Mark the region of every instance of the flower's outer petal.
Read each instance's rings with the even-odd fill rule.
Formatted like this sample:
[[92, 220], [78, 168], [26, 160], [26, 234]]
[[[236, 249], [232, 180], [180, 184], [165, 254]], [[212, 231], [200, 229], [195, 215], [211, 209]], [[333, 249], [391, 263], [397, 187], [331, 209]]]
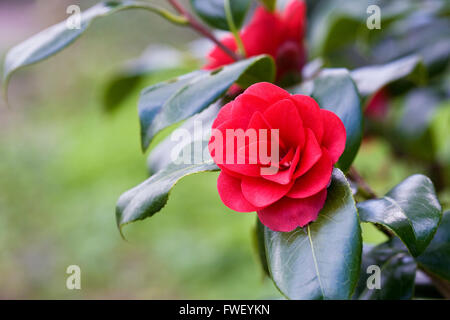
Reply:
[[315, 194], [327, 186], [331, 178], [333, 164], [329, 155], [325, 148], [322, 151], [322, 156], [316, 164], [306, 173], [302, 176], [295, 180], [295, 182], [292, 188], [287, 195], [288, 197], [295, 198], [306, 198], [311, 196]]
[[282, 22], [278, 13], [273, 13], [269, 11], [262, 6], [259, 6], [256, 10], [251, 20], [241, 33], [241, 38], [244, 45], [247, 56], [253, 56], [261, 54], [268, 54], [274, 57], [279, 44], [282, 30]]
[[[206, 70], [211, 70], [234, 62], [234, 60], [220, 48], [216, 45], [208, 54], [209, 62], [202, 68]], [[232, 35], [228, 35], [222, 39], [220, 42], [234, 52], [237, 50], [237, 45], [235, 40]]]
[[279, 130], [280, 138], [287, 147], [303, 147], [305, 138], [304, 133], [303, 124], [295, 104], [289, 99], [283, 99], [270, 106], [264, 113], [264, 117], [268, 121], [272, 128], [278, 128]]
[[303, 38], [305, 30], [306, 24], [306, 3], [302, 0], [292, 0], [286, 7], [284, 11], [282, 19], [283, 21], [283, 28], [284, 34], [286, 38], [300, 42]]
[[234, 102], [235, 101], [232, 101], [226, 104], [220, 109], [218, 114], [212, 125], [213, 130], [215, 128], [216, 128], [224, 122], [230, 120], [232, 116], [232, 110]]
[[316, 136], [317, 141], [321, 144], [322, 138], [324, 133], [323, 122], [321, 116], [320, 108], [316, 101], [312, 98], [308, 96], [304, 95], [292, 95], [291, 98], [296, 104], [303, 123], [304, 128], [310, 128]]
[[322, 191], [310, 197], [301, 199], [293, 199], [285, 197], [271, 205], [265, 208], [258, 210], [257, 213], [260, 220], [264, 225], [274, 231], [285, 232], [289, 232], [297, 228], [298, 226], [303, 227], [316, 219], [325, 202], [327, 194], [327, 190], [325, 187]]
[[266, 180], [262, 178], [243, 177], [241, 184], [242, 193], [247, 200], [253, 205], [259, 207], [264, 207], [269, 205], [282, 198], [289, 190], [292, 186], [292, 184], [283, 185]]
[[290, 94], [285, 90], [273, 84], [266, 82], [260, 82], [255, 84], [254, 84], [247, 88], [244, 92], [244, 94], [253, 95], [265, 100], [270, 104], [276, 103], [278, 101], [290, 97]]
[[332, 112], [327, 110], [322, 109], [321, 112], [325, 130], [322, 142], [322, 146], [326, 148], [329, 153], [333, 163], [336, 163], [343, 152], [345, 148], [346, 140], [346, 130], [344, 125], [340, 118]]
[[220, 197], [223, 203], [228, 207], [233, 210], [240, 212], [249, 212], [256, 211], [258, 208], [254, 206], [246, 200], [242, 193], [241, 188], [241, 180], [231, 176], [227, 174], [222, 171], [219, 175], [217, 183], [218, 191]]
[[232, 110], [232, 118], [240, 118], [248, 123], [249, 123], [254, 114], [257, 112], [263, 113], [270, 105], [264, 100], [258, 97], [253, 95], [241, 94], [234, 100]]
[[320, 159], [322, 155], [322, 151], [320, 146], [316, 139], [314, 134], [310, 128], [306, 128], [305, 132], [306, 134], [305, 145], [301, 153], [301, 157], [296, 170], [294, 174], [294, 178], [298, 178], [305, 173]]
[[[289, 168], [280, 171], [273, 175], [260, 175], [265, 179], [280, 184], [289, 184], [292, 180], [293, 174], [298, 163], [300, 156], [300, 148], [298, 147], [294, 155], [287, 165], [289, 165]], [[281, 161], [280, 164], [281, 166], [286, 163]]]

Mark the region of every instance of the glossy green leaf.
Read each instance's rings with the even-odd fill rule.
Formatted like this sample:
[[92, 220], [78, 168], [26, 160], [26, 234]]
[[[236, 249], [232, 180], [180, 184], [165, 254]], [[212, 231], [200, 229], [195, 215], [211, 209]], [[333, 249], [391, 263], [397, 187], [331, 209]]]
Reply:
[[[224, 0], [191, 0], [191, 4], [194, 11], [203, 21], [212, 27], [219, 29], [226, 30], [230, 30], [227, 20], [225, 9], [225, 5]], [[250, 4], [251, 0], [230, 0], [230, 6], [232, 15], [235, 26], [239, 28], [243, 23], [248, 9]]]
[[429, 178], [425, 176], [417, 174], [409, 177], [389, 191], [383, 198], [370, 200], [358, 203], [358, 210], [360, 215], [361, 221], [382, 224], [394, 232], [404, 243], [408, 248], [412, 255], [416, 257], [424, 251], [432, 239], [436, 231], [441, 218], [441, 206], [436, 196], [433, 184]]
[[432, 241], [426, 250], [416, 259], [420, 266], [426, 270], [450, 282], [450, 211], [446, 211], [443, 215], [441, 223]]
[[[413, 297], [417, 266], [413, 258], [409, 254], [407, 250], [398, 238], [394, 238], [369, 250], [363, 254], [360, 277], [353, 299], [368, 300], [407, 300]], [[380, 271], [380, 288], [369, 288], [367, 283], [373, 284], [373, 278], [369, 279], [370, 276], [375, 275], [375, 271], [369, 266], [377, 266]]]
[[[142, 81], [147, 77], [152, 75], [157, 72], [168, 71], [174, 70], [175, 68], [180, 69], [185, 59], [180, 51], [167, 45], [149, 45], [140, 57], [126, 62], [122, 67], [113, 74], [105, 85], [103, 100], [103, 106], [106, 111], [112, 111], [118, 108], [125, 99], [139, 87]], [[167, 76], [166, 79], [170, 78], [172, 76]]]
[[313, 81], [312, 97], [316, 99], [321, 108], [329, 110], [335, 113], [342, 121], [346, 129], [347, 138], [344, 152], [338, 162], [338, 167], [345, 172], [348, 170], [356, 155], [362, 140], [363, 124], [363, 119], [360, 98], [356, 87], [347, 69], [324, 69], [317, 78]]
[[184, 147], [184, 152], [180, 154], [176, 160], [170, 163], [167, 167], [153, 175], [147, 180], [130, 190], [121, 195], [117, 203], [116, 210], [116, 220], [120, 230], [125, 225], [132, 222], [150, 217], [163, 208], [168, 200], [170, 190], [175, 184], [179, 180], [183, 177], [195, 173], [209, 171], [216, 171], [218, 168], [209, 156], [209, 154], [205, 148], [206, 144], [200, 141], [200, 148], [198, 148], [198, 142], [195, 141]]
[[73, 42], [82, 35], [94, 20], [123, 10], [132, 9], [142, 9], [154, 12], [173, 22], [178, 23], [185, 24], [186, 20], [181, 17], [175, 16], [165, 9], [148, 2], [127, 0], [125, 1], [108, 1], [102, 2], [81, 13], [80, 22], [80, 28], [68, 29], [67, 20], [46, 29], [9, 50], [6, 56], [3, 71], [4, 88], [6, 93], [8, 83], [12, 73], [21, 68], [40, 61], [50, 56], [55, 54]]
[[142, 149], [146, 150], [154, 136], [161, 130], [171, 125], [187, 118], [201, 111], [210, 105], [225, 93], [233, 83], [238, 83], [241, 87], [245, 88], [254, 83], [262, 81], [273, 82], [275, 66], [272, 58], [265, 56], [259, 56], [246, 59], [213, 71], [208, 71], [202, 70], [193, 72], [184, 76], [146, 88], [141, 94], [139, 105], [139, 115], [141, 126]]
[[352, 78], [356, 84], [359, 91], [362, 96], [367, 96], [373, 94], [387, 84], [406, 77], [419, 83], [422, 83], [426, 73], [426, 71], [420, 57], [416, 56], [408, 56], [383, 65], [377, 65], [367, 66], [353, 70], [351, 73]]
[[274, 283], [285, 296], [292, 299], [349, 299], [356, 285], [360, 269], [362, 243], [360, 226], [357, 211], [350, 187], [344, 175], [339, 169], [334, 169], [331, 184], [328, 190], [327, 200], [316, 221], [303, 228], [298, 228], [291, 232], [275, 232], [265, 227], [264, 235], [268, 265]]
[[154, 148], [149, 155], [147, 163], [150, 172], [155, 173], [167, 167], [171, 163], [170, 158], [176, 147], [181, 152], [183, 146], [189, 143], [188, 137], [193, 137], [196, 135], [202, 135], [201, 138], [208, 142], [211, 134], [211, 127], [220, 109], [221, 104], [219, 100], [203, 111], [186, 120], [182, 125], [176, 129], [180, 133], [174, 136], [171, 135], [167, 137]]

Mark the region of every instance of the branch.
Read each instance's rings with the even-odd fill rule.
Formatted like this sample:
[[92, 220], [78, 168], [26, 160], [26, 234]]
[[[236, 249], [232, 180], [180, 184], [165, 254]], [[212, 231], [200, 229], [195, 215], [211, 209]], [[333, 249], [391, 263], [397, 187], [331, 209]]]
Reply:
[[190, 26], [199, 33], [214, 42], [218, 47], [235, 61], [241, 60], [241, 57], [237, 54], [231, 50], [222, 43], [206, 28], [195, 19], [177, 0], [167, 0], [172, 6], [176, 10], [184, 17], [186, 18]]
[[450, 299], [450, 283], [434, 275], [423, 268], [419, 266], [419, 269], [422, 271], [429, 277], [436, 288], [442, 295], [445, 299]]
[[[359, 189], [363, 192], [365, 197], [368, 199], [373, 199], [377, 198], [377, 196], [373, 189], [369, 186], [362, 176], [359, 173], [356, 169], [356, 168], [352, 166], [349, 170], [348, 174], [347, 174], [350, 179], [354, 181], [358, 185]], [[394, 236], [392, 232], [381, 224], [374, 224], [378, 230], [385, 234], [388, 238], [392, 238]]]

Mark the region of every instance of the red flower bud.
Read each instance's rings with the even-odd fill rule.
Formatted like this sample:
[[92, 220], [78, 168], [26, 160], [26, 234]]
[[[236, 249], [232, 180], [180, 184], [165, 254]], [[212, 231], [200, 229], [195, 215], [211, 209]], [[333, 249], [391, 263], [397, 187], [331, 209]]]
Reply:
[[[287, 6], [284, 12], [270, 12], [262, 6], [257, 7], [254, 15], [248, 25], [244, 28], [240, 34], [246, 53], [247, 57], [263, 54], [267, 54], [272, 56], [276, 62], [277, 66], [277, 79], [281, 79], [286, 74], [290, 72], [299, 74], [301, 71], [306, 60], [306, 55], [303, 40], [306, 23], [306, 6], [304, 1], [300, 0], [293, 0]], [[233, 62], [233, 59], [216, 46], [211, 51], [208, 55], [209, 62], [203, 68], [208, 70], [214, 69]], [[228, 35], [221, 42], [231, 50], [236, 53], [237, 47], [235, 40], [232, 35]]]
[[210, 154], [221, 170], [218, 180], [218, 192], [224, 204], [235, 211], [244, 212], [256, 211], [262, 223], [274, 231], [291, 231], [298, 226], [302, 227], [316, 219], [326, 199], [327, 187], [330, 181], [333, 167], [345, 149], [346, 133], [343, 123], [334, 113], [319, 108], [315, 100], [308, 96], [300, 95], [291, 95], [286, 91], [270, 83], [258, 83], [251, 86], [235, 99], [224, 106], [220, 111], [212, 126], [213, 133], [209, 145]]

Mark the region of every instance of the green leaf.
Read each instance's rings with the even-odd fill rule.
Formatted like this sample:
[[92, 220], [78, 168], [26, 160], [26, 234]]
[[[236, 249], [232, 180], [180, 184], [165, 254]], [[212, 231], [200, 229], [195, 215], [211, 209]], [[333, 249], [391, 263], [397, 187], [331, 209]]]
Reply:
[[[224, 0], [191, 0], [191, 5], [195, 13], [206, 23], [212, 27], [223, 30], [230, 30], [226, 17]], [[231, 11], [234, 23], [236, 27], [240, 28], [244, 20], [250, 4], [251, 0], [231, 0], [230, 3]]]
[[357, 283], [360, 268], [362, 244], [361, 231], [357, 212], [350, 187], [344, 175], [339, 169], [335, 169], [333, 175], [326, 202], [316, 221], [303, 228], [298, 228], [291, 232], [275, 232], [266, 227], [264, 233], [267, 259], [272, 279], [281, 292], [287, 297], [293, 299], [349, 299]]
[[71, 29], [67, 27], [67, 22], [65, 21], [50, 27], [44, 30], [9, 50], [6, 56], [3, 73], [5, 97], [8, 83], [12, 73], [23, 67], [27, 66], [40, 61], [60, 51], [73, 42], [84, 33], [94, 20], [120, 11], [134, 8], [148, 10], [154, 12], [175, 23], [186, 24], [187, 22], [184, 18], [176, 16], [164, 9], [147, 2], [127, 0], [128, 1], [108, 1], [102, 2], [81, 13], [80, 24], [80, 29]]
[[270, 11], [274, 11], [276, 9], [276, 5], [277, 1], [275, 0], [260, 0], [261, 3]]
[[[409, 255], [407, 250], [398, 238], [394, 238], [369, 250], [363, 254], [360, 277], [353, 299], [368, 300], [404, 300], [411, 299], [413, 296], [415, 282], [415, 278], [417, 266], [413, 258]], [[367, 281], [370, 276], [374, 275], [374, 271], [367, 268], [370, 266], [378, 266], [380, 269], [380, 288], [369, 289], [367, 285]], [[369, 280], [370, 284], [373, 281]]]
[[202, 70], [193, 72], [173, 80], [148, 87], [141, 94], [139, 105], [139, 115], [141, 126], [142, 149], [146, 150], [154, 136], [161, 130], [171, 125], [187, 118], [201, 111], [210, 105], [225, 93], [234, 82], [238, 83], [241, 87], [245, 88], [254, 83], [262, 81], [272, 82], [274, 78], [275, 68], [272, 58], [265, 56], [259, 56], [243, 60], [213, 71], [208, 71]]
[[373, 94], [386, 85], [395, 81], [406, 77], [416, 82], [423, 83], [423, 80], [426, 74], [426, 71], [420, 57], [416, 56], [408, 56], [383, 65], [375, 65], [362, 67], [351, 71], [351, 75], [361, 95], [366, 96]]
[[314, 81], [313, 85], [312, 96], [317, 101], [321, 108], [329, 110], [335, 113], [342, 121], [346, 129], [347, 138], [344, 152], [338, 162], [338, 167], [345, 172], [347, 171], [354, 159], [361, 143], [363, 130], [363, 119], [360, 98], [356, 87], [347, 69], [324, 69]]
[[150, 171], [154, 173], [163, 169], [170, 164], [170, 157], [175, 148], [179, 148], [180, 152], [182, 151], [183, 143], [188, 145], [189, 141], [183, 139], [189, 136], [194, 137], [197, 131], [202, 134], [204, 140], [209, 140], [211, 133], [211, 127], [220, 109], [222, 103], [218, 102], [215, 103], [200, 113], [188, 119], [180, 126], [176, 129], [181, 130], [187, 134], [183, 134], [182, 142], [178, 138], [173, 140], [172, 136], [167, 137], [154, 148], [149, 155], [147, 163]]
[[[137, 88], [145, 78], [159, 71], [172, 71], [175, 69], [180, 69], [185, 59], [180, 51], [167, 45], [149, 45], [140, 57], [126, 62], [121, 68], [114, 73], [105, 85], [103, 100], [103, 104], [106, 111], [112, 111], [118, 108], [123, 101]], [[171, 75], [164, 78], [169, 79]]]
[[254, 232], [255, 244], [257, 253], [264, 275], [266, 275], [270, 277], [270, 273], [266, 254], [264, 237], [265, 227], [260, 221], [258, 217], [256, 217], [256, 224]]
[[446, 280], [450, 281], [450, 211], [446, 211], [443, 215], [441, 223], [432, 241], [426, 250], [416, 259], [420, 266], [426, 270]]
[[394, 232], [403, 242], [408, 248], [411, 254], [416, 257], [424, 251], [432, 239], [436, 231], [441, 218], [441, 207], [436, 195], [433, 184], [429, 178], [425, 176], [417, 174], [409, 177], [389, 191], [383, 198], [370, 200], [358, 203], [357, 207], [360, 215], [361, 221], [382, 224]]
[[[117, 203], [116, 210], [116, 215], [117, 225], [121, 231], [124, 225], [132, 222], [150, 217], [163, 208], [167, 202], [171, 188], [175, 185], [175, 183], [183, 177], [195, 173], [209, 171], [216, 171], [218, 168], [210, 157], [208, 152], [205, 152], [205, 144], [200, 142], [201, 148], [196, 148], [196, 143], [195, 141], [185, 147], [184, 152], [177, 157], [178, 164], [176, 161], [172, 162], [165, 168], [158, 172], [142, 183], [121, 195]], [[183, 158], [187, 155], [189, 157]]]

